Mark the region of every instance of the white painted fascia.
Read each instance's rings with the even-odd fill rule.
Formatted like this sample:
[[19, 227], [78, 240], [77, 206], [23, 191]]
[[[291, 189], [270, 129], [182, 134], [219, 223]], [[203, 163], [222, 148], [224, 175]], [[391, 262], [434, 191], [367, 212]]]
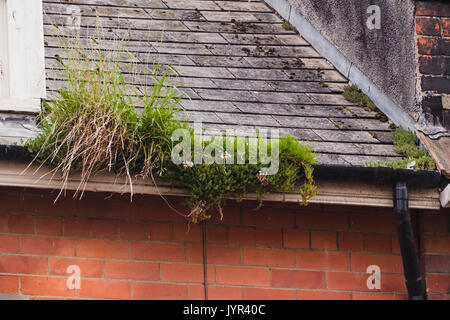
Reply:
[[450, 183], [440, 194], [440, 200], [442, 208], [450, 208]]
[[265, 0], [265, 2], [275, 10], [283, 18], [295, 27], [303, 38], [310, 43], [312, 47], [316, 50], [324, 57], [341, 73], [360, 88], [390, 120], [397, 125], [415, 132], [415, 124], [412, 118], [399, 106], [381, 90], [349, 60], [328, 40], [311, 24], [300, 14], [285, 0]]

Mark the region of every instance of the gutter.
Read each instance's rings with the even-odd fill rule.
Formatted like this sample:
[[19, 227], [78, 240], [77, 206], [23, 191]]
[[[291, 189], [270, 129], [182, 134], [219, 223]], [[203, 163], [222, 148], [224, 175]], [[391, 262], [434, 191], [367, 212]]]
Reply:
[[[400, 169], [396, 170], [383, 167], [354, 167], [330, 165], [314, 165], [314, 173], [316, 180], [325, 179], [339, 181], [340, 188], [344, 190], [346, 181], [361, 181], [377, 185], [389, 184], [393, 186], [394, 192], [392, 197], [404, 270], [408, 293], [411, 300], [422, 300], [426, 299], [425, 287], [420, 270], [418, 255], [415, 248], [414, 238], [409, 213], [409, 198], [408, 187], [415, 187], [421, 189], [437, 189], [442, 183], [446, 185], [444, 196], [448, 205], [448, 193], [450, 189], [448, 182], [438, 171], [419, 171]], [[12, 184], [7, 181], [19, 180], [16, 172], [20, 172], [19, 168], [24, 168], [24, 160], [31, 161], [31, 156], [24, 147], [16, 146], [0, 146], [0, 158], [6, 162], [5, 168], [12, 162], [15, 167], [11, 170], [7, 168], [4, 172], [0, 165], [0, 185], [42, 188], [55, 188], [57, 184], [50, 185], [50, 181], [44, 181], [38, 186], [33, 186], [30, 182], [38, 180], [37, 176], [28, 177], [27, 183], [17, 184]], [[202, 228], [203, 247], [204, 281], [205, 299], [208, 295], [206, 248], [206, 231], [203, 223]], [[186, 192], [181, 189], [175, 189], [162, 186], [156, 189], [157, 194], [187, 196]], [[99, 184], [109, 192], [115, 191], [111, 186], [113, 180], [107, 180], [105, 175]], [[99, 187], [89, 187], [90, 182], [85, 189], [89, 191], [106, 191]], [[141, 189], [148, 193], [155, 186], [141, 185]], [[2, 182], [2, 176], [8, 176], [8, 174], [12, 177]], [[68, 182], [67, 189], [72, 189], [72, 181]], [[286, 194], [282, 194], [282, 200], [286, 201]], [[22, 162], [17, 168], [16, 162]], [[76, 180], [73, 187], [77, 186]]]

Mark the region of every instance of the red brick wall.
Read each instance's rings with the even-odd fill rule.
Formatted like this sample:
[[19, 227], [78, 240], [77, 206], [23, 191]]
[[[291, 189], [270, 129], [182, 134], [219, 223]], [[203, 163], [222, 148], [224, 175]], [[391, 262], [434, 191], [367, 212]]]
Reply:
[[438, 214], [435, 212], [422, 212], [420, 217], [421, 221], [420, 226], [421, 230], [422, 254], [422, 260], [426, 273], [426, 280], [428, 295], [428, 299], [443, 299], [450, 300], [450, 222], [449, 209], [446, 214]]
[[[189, 229], [183, 218], [168, 209], [159, 197], [135, 197], [131, 205], [128, 197], [115, 196], [105, 200], [106, 194], [89, 194], [81, 201], [65, 198], [53, 204], [55, 194], [39, 191], [8, 189], [0, 189], [0, 293], [25, 295], [31, 298], [43, 298], [174, 299], [204, 299], [201, 230], [198, 225], [190, 225]], [[208, 295], [212, 299], [406, 299], [405, 288], [394, 219], [391, 211], [384, 209], [326, 206], [312, 206], [303, 208], [296, 205], [272, 204], [259, 211], [253, 211], [254, 203], [245, 203], [239, 206], [230, 200], [230, 206], [225, 209], [223, 221], [213, 221], [207, 225]], [[433, 297], [448, 298], [450, 242], [447, 214], [424, 214], [418, 224], [423, 230], [424, 258], [429, 292]], [[381, 290], [369, 290], [366, 285], [368, 266], [373, 264], [381, 267]], [[67, 268], [71, 265], [78, 265], [81, 270], [81, 289], [67, 289]], [[173, 198], [172, 203], [180, 203], [180, 199]]]
[[428, 91], [434, 91], [438, 93], [450, 93], [450, 5], [443, 2], [428, 2], [416, 1], [416, 27], [419, 67], [421, 88], [423, 92]]

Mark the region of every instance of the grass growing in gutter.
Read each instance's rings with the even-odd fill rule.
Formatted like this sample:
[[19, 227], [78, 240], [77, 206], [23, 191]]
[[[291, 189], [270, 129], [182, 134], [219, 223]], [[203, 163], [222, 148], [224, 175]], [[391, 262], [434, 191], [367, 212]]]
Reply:
[[405, 130], [401, 128], [397, 128], [392, 133], [392, 140], [394, 144], [394, 148], [396, 152], [405, 156], [404, 159], [384, 163], [380, 162], [366, 164], [370, 167], [388, 167], [394, 169], [405, 169], [410, 168], [416, 170], [434, 170], [435, 166], [434, 161], [428, 156], [427, 152], [418, 146], [418, 138], [410, 131]]
[[[170, 83], [173, 70], [169, 67], [156, 64], [137, 66], [142, 75], [152, 80], [149, 87], [130, 86], [124, 77], [129, 76], [125, 71], [133, 70], [136, 65], [123, 63], [123, 54], [133, 61], [133, 56], [125, 51], [119, 59], [113, 54], [123, 47], [118, 44], [116, 50], [104, 50], [94, 46], [87, 49], [82, 45], [80, 39], [75, 39], [67, 45], [66, 57], [57, 58], [63, 68], [62, 74], [66, 80], [66, 85], [53, 100], [44, 103], [45, 109], [37, 121], [40, 132], [36, 138], [28, 141], [26, 145], [35, 156], [35, 160], [53, 167], [53, 175], [62, 174], [61, 193], [65, 190], [71, 174], [81, 172], [81, 180], [74, 196], [81, 198], [89, 179], [98, 173], [111, 172], [126, 176], [126, 183], [133, 195], [133, 181], [138, 177], [152, 179], [156, 186], [156, 176], [173, 184], [187, 188], [191, 195], [188, 204], [191, 210], [187, 217], [193, 222], [198, 222], [209, 218], [211, 209], [218, 209], [221, 215], [225, 199], [229, 194], [241, 198], [248, 193], [256, 193], [261, 203], [264, 195], [271, 192], [291, 192], [296, 190], [302, 197], [301, 203], [306, 205], [308, 200], [318, 192], [314, 183], [312, 164], [316, 163], [316, 156], [310, 147], [302, 145], [292, 137], [285, 137], [279, 140], [279, 172], [274, 175], [261, 175], [262, 164], [259, 159], [255, 164], [209, 164], [176, 165], [170, 160], [175, 144], [171, 137], [174, 130], [188, 128], [186, 123], [175, 120], [174, 114], [181, 109], [179, 103], [183, 95], [178, 86]], [[250, 142], [246, 144], [246, 151], [253, 147]], [[232, 142], [237, 150], [237, 139]], [[210, 144], [204, 141], [202, 149]], [[101, 38], [93, 42], [101, 44]]]

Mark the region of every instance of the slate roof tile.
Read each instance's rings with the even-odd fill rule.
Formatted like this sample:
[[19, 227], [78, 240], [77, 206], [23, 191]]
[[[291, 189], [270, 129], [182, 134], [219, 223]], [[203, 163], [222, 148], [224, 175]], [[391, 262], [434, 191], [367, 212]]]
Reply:
[[[181, 101], [182, 110], [177, 114], [177, 118], [192, 121], [202, 121], [206, 134], [222, 134], [228, 129], [234, 129], [237, 135], [254, 134], [256, 128], [279, 129], [281, 134], [289, 134], [312, 146], [319, 154], [319, 161], [324, 164], [363, 165], [369, 162], [399, 159], [393, 148], [388, 124], [378, 121], [375, 113], [353, 105], [344, 99], [341, 94], [348, 80], [323, 58], [298, 33], [282, 28], [283, 20], [262, 1], [162, 0], [43, 0], [46, 49], [47, 86], [49, 94], [64, 86], [64, 77], [55, 55], [65, 57], [57, 38], [62, 32], [73, 31], [70, 14], [79, 10], [81, 14], [81, 37], [90, 37], [95, 33], [95, 23], [101, 23], [105, 32], [100, 47], [111, 50], [116, 37], [127, 37], [124, 49], [135, 54], [127, 60], [136, 62], [137, 72], [129, 72], [125, 78], [131, 85], [151, 86], [151, 77], [145, 74], [142, 63], [157, 57], [161, 63], [174, 65], [177, 75], [169, 80], [183, 83], [183, 90], [189, 95]], [[2, 121], [0, 128], [0, 143], [14, 132], [14, 139], [31, 136], [30, 130], [22, 126], [17, 120]]]

